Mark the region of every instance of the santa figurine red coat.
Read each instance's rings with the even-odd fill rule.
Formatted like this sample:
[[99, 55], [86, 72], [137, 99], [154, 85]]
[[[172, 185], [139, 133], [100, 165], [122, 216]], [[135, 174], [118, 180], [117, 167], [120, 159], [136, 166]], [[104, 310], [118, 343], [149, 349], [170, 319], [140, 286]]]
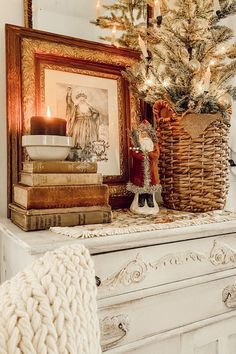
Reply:
[[[160, 182], [158, 170], [158, 159], [160, 153], [155, 130], [154, 130], [149, 122], [145, 120], [139, 125], [137, 129], [133, 130], [131, 134], [132, 146], [130, 151], [131, 155], [131, 162], [130, 181], [127, 186], [127, 189], [135, 194], [134, 200], [131, 206], [131, 210], [133, 211], [145, 214], [153, 214], [155, 210], [146, 210], [148, 208], [158, 208], [155, 199], [155, 192], [160, 189]], [[145, 207], [145, 211], [141, 209]], [[134, 204], [137, 204], [134, 209]]]

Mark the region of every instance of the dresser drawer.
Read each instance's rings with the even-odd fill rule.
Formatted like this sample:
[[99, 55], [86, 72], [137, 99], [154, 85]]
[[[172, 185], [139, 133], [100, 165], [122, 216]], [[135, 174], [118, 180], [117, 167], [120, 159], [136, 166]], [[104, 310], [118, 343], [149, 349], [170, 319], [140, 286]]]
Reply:
[[145, 247], [122, 251], [113, 252], [92, 256], [95, 263], [96, 274], [99, 278], [101, 282], [98, 291], [98, 295], [99, 299], [160, 285], [208, 274], [232, 268], [236, 266], [236, 236], [225, 236], [213, 237], [154, 246]]
[[[168, 292], [158, 293], [162, 287], [153, 288], [149, 290], [149, 295], [145, 294], [145, 291], [135, 292], [136, 298], [127, 295], [128, 300], [125, 300], [123, 295], [112, 299], [123, 299], [118, 303], [112, 303], [111, 298], [108, 302], [109, 306], [105, 306], [106, 300], [98, 302], [102, 337], [102, 345], [104, 350], [114, 347], [134, 342], [141, 339], [153, 336], [153, 335], [196, 322], [231, 311], [233, 310], [226, 306], [222, 299], [223, 290], [228, 286], [236, 283], [236, 275], [217, 280], [183, 288]], [[153, 290], [151, 295], [150, 290]]]

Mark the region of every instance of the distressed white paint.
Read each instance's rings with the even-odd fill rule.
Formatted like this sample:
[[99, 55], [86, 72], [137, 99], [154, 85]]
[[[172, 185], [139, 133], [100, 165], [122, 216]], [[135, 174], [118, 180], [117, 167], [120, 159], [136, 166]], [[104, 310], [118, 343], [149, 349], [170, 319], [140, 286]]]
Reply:
[[[107, 353], [170, 354], [234, 354], [236, 347], [236, 310], [227, 307], [222, 300], [223, 291], [227, 286], [236, 284], [236, 271], [235, 264], [236, 240], [235, 235], [236, 221], [171, 230], [163, 232], [150, 232], [145, 234], [131, 234], [125, 236], [129, 242], [125, 243], [122, 235], [85, 240], [73, 239], [47, 231], [33, 232], [23, 232], [8, 220], [2, 219], [0, 224], [2, 248], [1, 265], [2, 280], [5, 280], [47, 251], [67, 244], [83, 243], [89, 248], [95, 263], [96, 275], [101, 278], [102, 283], [98, 290], [98, 305], [102, 331], [102, 342], [104, 350], [108, 349]], [[110, 288], [109, 278], [113, 279], [120, 269], [119, 277]]]

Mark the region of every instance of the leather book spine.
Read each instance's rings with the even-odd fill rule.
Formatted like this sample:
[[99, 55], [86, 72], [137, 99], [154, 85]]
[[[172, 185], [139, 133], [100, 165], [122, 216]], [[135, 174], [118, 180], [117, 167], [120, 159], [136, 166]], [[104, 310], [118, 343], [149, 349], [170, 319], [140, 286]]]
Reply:
[[52, 173], [48, 174], [40, 173], [42, 174], [34, 173], [24, 173], [24, 172], [20, 174], [20, 183], [30, 186], [40, 186], [73, 185], [85, 185], [102, 184], [103, 179], [102, 174], [98, 173], [91, 173], [79, 174], [75, 173], [67, 174], [60, 174]]
[[81, 162], [59, 161], [30, 161], [28, 162], [23, 162], [23, 172], [32, 173], [97, 173], [97, 163], [95, 162]]
[[64, 227], [81, 225], [96, 224], [107, 223], [111, 222], [112, 218], [112, 211], [102, 211], [70, 213], [66, 213], [37, 215], [29, 215], [20, 213], [15, 210], [11, 210], [11, 221], [25, 231], [32, 231], [49, 229], [50, 227], [57, 226]]
[[61, 186], [52, 186], [30, 187], [18, 184], [14, 186], [14, 202], [18, 205], [26, 209], [40, 209], [61, 208], [78, 207], [101, 206], [109, 205], [109, 190], [107, 185], [103, 185]]

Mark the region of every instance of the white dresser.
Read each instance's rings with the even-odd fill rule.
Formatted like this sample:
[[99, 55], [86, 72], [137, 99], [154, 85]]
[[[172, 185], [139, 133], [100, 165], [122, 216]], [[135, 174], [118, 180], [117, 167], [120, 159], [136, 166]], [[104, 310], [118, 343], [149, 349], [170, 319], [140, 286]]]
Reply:
[[94, 260], [98, 284], [98, 301], [103, 350], [107, 353], [165, 354], [236, 354], [236, 220], [219, 223], [186, 227], [169, 230], [162, 230], [78, 240], [46, 231], [25, 233], [6, 219], [2, 219], [0, 223], [1, 239], [1, 281], [8, 279], [47, 251], [65, 245], [82, 242], [90, 251]]

